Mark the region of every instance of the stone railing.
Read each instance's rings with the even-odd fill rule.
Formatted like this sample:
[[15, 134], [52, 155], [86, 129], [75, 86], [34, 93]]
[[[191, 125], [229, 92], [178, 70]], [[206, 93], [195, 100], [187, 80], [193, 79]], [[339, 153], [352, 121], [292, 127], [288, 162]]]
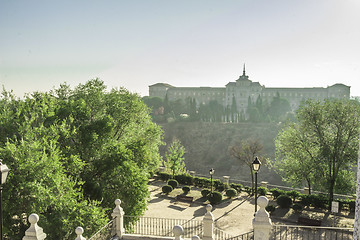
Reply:
[[[254, 240], [269, 240], [272, 227], [272, 224], [268, 213], [265, 209], [268, 203], [268, 199], [264, 196], [260, 196], [257, 202], [260, 208], [256, 213], [253, 219]], [[118, 199], [115, 200], [115, 207], [111, 215], [113, 218], [112, 222], [111, 239], [140, 239], [144, 236], [138, 235], [134, 235], [125, 233], [124, 222], [124, 216], [125, 214], [121, 206], [121, 201]], [[31, 225], [27, 231], [26, 229], [25, 235], [21, 240], [43, 240], [47, 237], [42, 228], [38, 226], [39, 216], [36, 214], [31, 214], [28, 218]], [[214, 221], [214, 217], [211, 211], [212, 207], [209, 203], [206, 207], [206, 212], [203, 218], [203, 230], [202, 234], [199, 234], [203, 240], [215, 240], [214, 231], [215, 233]], [[172, 239], [181, 240], [184, 233], [183, 227], [179, 225], [175, 225], [172, 230], [174, 237], [161, 237], [161, 239]], [[87, 240], [83, 236], [84, 230], [82, 227], [78, 227], [74, 230], [77, 235], [76, 240]], [[193, 236], [191, 240], [197, 240], [201, 238], [198, 236]], [[152, 236], [146, 236], [146, 239], [150, 239]], [[160, 237], [155, 237], [156, 239], [160, 239]]]

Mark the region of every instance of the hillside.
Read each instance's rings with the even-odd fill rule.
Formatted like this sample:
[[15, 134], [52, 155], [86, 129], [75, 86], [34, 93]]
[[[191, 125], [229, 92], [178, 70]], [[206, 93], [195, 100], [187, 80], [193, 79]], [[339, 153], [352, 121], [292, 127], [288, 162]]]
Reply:
[[[164, 131], [164, 140], [168, 145], [174, 137], [178, 138], [186, 149], [185, 162], [188, 170], [195, 170], [198, 174], [207, 175], [210, 168], [215, 168], [215, 177], [221, 177], [225, 175], [229, 175], [233, 178], [244, 180], [250, 180], [249, 170], [247, 166], [241, 165], [238, 161], [229, 155], [229, 147], [249, 138], [258, 139], [264, 146], [264, 154], [269, 158], [274, 159], [275, 146], [274, 145], [274, 140], [281, 127], [274, 123], [225, 123], [193, 122], [174, 122], [161, 124]], [[281, 178], [273, 171], [268, 169], [266, 166], [262, 166], [259, 175], [259, 181], [266, 181], [273, 184], [281, 184]], [[161, 147], [161, 155], [165, 157], [166, 146]]]

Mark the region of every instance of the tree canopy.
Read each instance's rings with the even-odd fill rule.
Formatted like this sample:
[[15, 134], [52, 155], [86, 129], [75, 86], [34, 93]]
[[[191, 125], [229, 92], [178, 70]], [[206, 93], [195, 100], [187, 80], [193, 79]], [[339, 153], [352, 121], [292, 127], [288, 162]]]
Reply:
[[155, 171], [160, 163], [158, 148], [162, 143], [162, 130], [151, 121], [148, 108], [136, 94], [132, 94], [123, 88], [107, 90], [103, 82], [97, 78], [72, 89], [64, 83], [58, 88], [44, 93], [36, 92], [27, 95], [22, 99], [17, 98], [4, 90], [0, 101], [0, 157], [11, 170], [4, 190], [4, 232], [10, 239], [21, 239], [26, 229], [26, 217], [34, 212], [40, 215], [42, 226], [50, 239], [74, 239], [73, 230], [78, 226], [83, 226], [89, 235], [108, 222], [107, 214], [116, 198], [120, 198], [125, 212], [130, 215], [141, 215], [145, 209], [149, 195], [147, 188], [149, 173]]
[[329, 194], [329, 201], [333, 200], [334, 189], [340, 193], [348, 193], [354, 188], [354, 173], [353, 168], [356, 163], [358, 151], [358, 146], [360, 107], [360, 102], [346, 99], [328, 99], [324, 101], [307, 100], [300, 108], [297, 113], [297, 122], [291, 123], [284, 129], [279, 134], [276, 140], [276, 155], [277, 161], [274, 166], [278, 170], [285, 180], [295, 185], [299, 185], [305, 180], [308, 185], [321, 190], [326, 190]]

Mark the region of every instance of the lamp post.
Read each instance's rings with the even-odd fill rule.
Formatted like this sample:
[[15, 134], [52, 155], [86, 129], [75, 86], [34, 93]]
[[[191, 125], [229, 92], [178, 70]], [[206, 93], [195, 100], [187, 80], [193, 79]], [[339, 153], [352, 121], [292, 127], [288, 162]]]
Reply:
[[259, 157], [255, 157], [255, 158], [252, 164], [253, 168], [253, 169], [255, 172], [255, 214], [257, 211], [257, 174], [260, 168], [261, 164], [261, 163], [258, 158]]
[[2, 192], [3, 184], [5, 184], [8, 174], [8, 172], [11, 170], [4, 164], [2, 164], [2, 160], [0, 159], [0, 193], [0, 239], [3, 240], [3, 232], [2, 227], [3, 223], [2, 218]]
[[212, 167], [209, 171], [209, 173], [211, 177], [211, 195], [213, 191], [213, 189], [212, 178], [215, 171]]

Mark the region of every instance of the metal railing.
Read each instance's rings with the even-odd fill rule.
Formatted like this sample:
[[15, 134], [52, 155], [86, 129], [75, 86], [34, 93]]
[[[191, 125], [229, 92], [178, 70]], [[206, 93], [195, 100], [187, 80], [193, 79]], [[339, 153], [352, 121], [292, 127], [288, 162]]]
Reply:
[[294, 240], [353, 240], [353, 228], [346, 228], [324, 227], [298, 226], [288, 225], [273, 225], [272, 233], [270, 239], [273, 240], [282, 240], [280, 239], [287, 240], [289, 239]]
[[215, 227], [214, 230], [214, 239], [217, 240], [249, 240], [253, 239], [253, 231], [245, 233], [242, 234], [237, 236], [233, 236], [227, 233], [222, 230]]
[[110, 239], [111, 235], [111, 231], [113, 224], [113, 220], [112, 220], [109, 222], [104, 226], [97, 232], [91, 237], [87, 240], [105, 240]]
[[183, 237], [190, 238], [195, 235], [202, 236], [203, 229], [202, 226], [202, 221], [195, 220], [175, 219], [160, 218], [150, 217], [145, 217], [131, 216], [125, 215], [124, 220], [125, 232], [127, 233], [143, 235], [158, 236], [163, 236], [170, 237], [174, 236], [173, 231], [173, 227], [176, 225], [180, 225], [184, 228], [184, 233]]

